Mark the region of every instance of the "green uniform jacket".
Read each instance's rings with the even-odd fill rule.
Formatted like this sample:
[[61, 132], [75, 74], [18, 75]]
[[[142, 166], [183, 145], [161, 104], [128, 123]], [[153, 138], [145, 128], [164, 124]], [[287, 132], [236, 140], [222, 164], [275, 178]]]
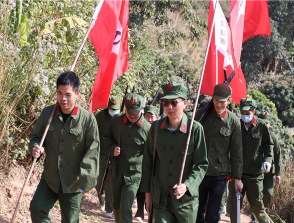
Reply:
[[273, 148], [273, 152], [274, 158], [272, 164], [271, 162], [272, 166], [270, 172], [271, 173], [265, 173], [265, 176], [269, 175], [273, 175], [280, 176], [282, 175], [282, 166], [283, 166], [280, 149], [280, 144], [278, 139], [276, 135], [271, 131], [270, 130], [270, 135], [274, 145]]
[[105, 146], [104, 133], [107, 128], [108, 128], [110, 121], [112, 117], [110, 116], [108, 112], [108, 108], [106, 108], [98, 113], [95, 117], [99, 127], [100, 146], [100, 164], [105, 164], [107, 163], [108, 153], [107, 147]]
[[[58, 106], [43, 145], [45, 148], [46, 157], [44, 165], [44, 170], [42, 176], [53, 192], [57, 193], [61, 184], [64, 193], [74, 193], [79, 192], [79, 188], [88, 191], [96, 186], [98, 174], [99, 174], [99, 139], [97, 123], [93, 115], [78, 105], [77, 104], [73, 111], [67, 119], [65, 123], [63, 123], [63, 118], [59, 106]], [[54, 106], [47, 106], [42, 112], [31, 135], [31, 140], [29, 146], [30, 153], [35, 145], [39, 145], [50, 115]]]
[[[206, 118], [203, 124], [206, 145], [208, 156], [209, 164], [208, 169], [206, 175], [213, 176], [217, 176], [226, 174], [235, 177], [242, 177], [243, 161], [243, 153], [242, 142], [241, 125], [239, 119], [231, 112], [227, 110], [219, 117], [213, 107], [213, 110]], [[195, 120], [199, 119], [205, 108], [198, 110], [195, 116]]]
[[[183, 197], [177, 200], [174, 194], [174, 185], [178, 183], [184, 154], [191, 120], [185, 113], [180, 124], [176, 131], [171, 131], [169, 125], [167, 116], [159, 121], [156, 148], [156, 155], [155, 172], [151, 194], [153, 198], [154, 203], [164, 208], [167, 203], [167, 198], [170, 193], [173, 200], [173, 205], [177, 208], [198, 197], [199, 191], [199, 186], [203, 179], [207, 170], [208, 164], [205, 142], [203, 129], [201, 125], [195, 121], [193, 125], [183, 176], [182, 181], [188, 188], [188, 190]], [[150, 193], [150, 186], [153, 161], [153, 146], [155, 126], [155, 122], [153, 122], [151, 127], [145, 147], [143, 159], [143, 171], [141, 185], [141, 192]]]
[[[115, 147], [119, 146], [121, 149], [120, 155], [114, 158], [114, 164], [112, 168], [112, 175], [113, 179], [116, 178], [120, 181], [123, 175], [123, 177], [126, 185], [131, 185], [135, 181], [140, 181], [142, 172], [142, 162], [144, 147], [148, 134], [150, 127], [150, 125], [144, 118], [142, 114], [141, 117], [136, 123], [132, 124], [127, 118], [125, 114], [113, 116], [107, 129], [104, 134], [105, 144], [106, 148], [108, 148], [109, 154], [113, 156]], [[118, 140], [119, 130], [120, 132], [120, 146]]]
[[247, 132], [245, 128], [244, 123], [241, 119], [242, 138], [243, 146], [243, 174], [260, 174], [264, 173], [264, 168], [263, 163], [265, 162], [272, 163], [272, 154], [273, 144], [270, 137], [269, 131], [265, 123], [261, 119], [253, 117], [252, 123]]

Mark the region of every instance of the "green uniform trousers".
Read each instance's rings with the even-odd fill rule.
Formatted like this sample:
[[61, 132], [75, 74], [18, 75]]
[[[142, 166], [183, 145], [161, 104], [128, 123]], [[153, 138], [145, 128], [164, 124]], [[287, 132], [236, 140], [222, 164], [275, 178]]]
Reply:
[[[273, 195], [274, 185], [274, 174], [270, 175], [267, 175], [265, 174], [263, 182], [263, 200], [264, 206], [266, 209], [266, 211], [269, 215], [269, 210], [271, 205], [274, 194]], [[255, 216], [252, 213], [252, 220], [256, 220]]]
[[78, 223], [79, 221], [80, 204], [83, 196], [82, 193], [63, 193], [61, 185], [59, 189], [58, 193], [53, 192], [49, 187], [45, 180], [43, 177], [40, 181], [30, 205], [31, 218], [33, 223], [50, 223], [51, 221], [49, 214], [50, 210], [56, 202], [58, 200], [59, 200], [62, 217], [62, 223]]
[[105, 211], [108, 213], [112, 213], [112, 201], [111, 184], [111, 174], [109, 173], [105, 183], [103, 196], [99, 194], [101, 185], [103, 180], [104, 174], [106, 167], [106, 163], [100, 163], [99, 166], [99, 174], [96, 187], [95, 187], [98, 194], [99, 201], [101, 205], [105, 204]]
[[182, 206], [176, 209], [173, 204], [173, 202], [171, 196], [175, 196], [170, 194], [169, 194], [167, 198], [167, 203], [165, 207], [166, 208], [163, 208], [158, 205], [154, 204], [154, 217], [155, 223], [195, 223], [196, 221], [198, 209], [198, 197], [193, 200], [186, 203]]
[[116, 223], [132, 223], [132, 205], [138, 190], [140, 183], [140, 181], [133, 181], [131, 185], [126, 185], [123, 176], [120, 181], [119, 178], [115, 178], [113, 177], [111, 178], [112, 190], [113, 212], [114, 214]]
[[[240, 207], [242, 208], [243, 198], [245, 194], [245, 192], [251, 208], [252, 213], [254, 214], [259, 222], [260, 223], [268, 223], [268, 219], [264, 213], [264, 207], [262, 199], [263, 183], [263, 174], [253, 175], [247, 175], [243, 174], [241, 179], [243, 184], [241, 203]], [[236, 179], [232, 179], [231, 188], [230, 186], [231, 201], [230, 214], [231, 222], [233, 223], [237, 222], [237, 198], [235, 194], [236, 193], [234, 188], [235, 180]]]

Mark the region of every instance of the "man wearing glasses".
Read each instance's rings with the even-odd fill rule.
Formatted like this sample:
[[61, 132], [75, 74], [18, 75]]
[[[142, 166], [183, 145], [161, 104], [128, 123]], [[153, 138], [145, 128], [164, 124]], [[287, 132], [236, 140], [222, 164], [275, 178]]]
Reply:
[[[219, 84], [214, 87], [214, 92], [212, 96], [214, 106], [213, 111], [209, 114], [202, 124], [204, 131], [209, 163], [208, 169], [204, 178], [199, 187], [199, 205], [197, 219], [196, 223], [217, 223], [219, 220], [219, 211], [226, 181], [228, 176], [235, 178], [235, 191], [242, 191], [243, 185], [241, 181], [243, 162], [243, 155], [242, 142], [241, 125], [239, 119], [231, 112], [226, 109], [226, 108], [231, 102], [232, 89], [227, 84]], [[198, 120], [205, 108], [198, 110], [195, 116], [195, 120]], [[206, 214], [204, 217], [205, 207], [206, 205]]]
[[[153, 122], [149, 132], [145, 147], [142, 166], [143, 170], [142, 174], [141, 191], [146, 193], [146, 208], [149, 212], [150, 199], [150, 192], [154, 203], [154, 218], [156, 223], [161, 222], [170, 222], [195, 223], [196, 219], [198, 204], [198, 187], [204, 177], [208, 164], [204, 136], [202, 125], [194, 121], [184, 170], [182, 183], [178, 185], [179, 178], [191, 120], [184, 112], [187, 103], [188, 93], [188, 89], [179, 83], [171, 82], [162, 86], [163, 92], [162, 102], [167, 116], [158, 121]], [[157, 134], [155, 160], [155, 168], [151, 193], [150, 186], [152, 174], [153, 162], [153, 148], [155, 131]]]

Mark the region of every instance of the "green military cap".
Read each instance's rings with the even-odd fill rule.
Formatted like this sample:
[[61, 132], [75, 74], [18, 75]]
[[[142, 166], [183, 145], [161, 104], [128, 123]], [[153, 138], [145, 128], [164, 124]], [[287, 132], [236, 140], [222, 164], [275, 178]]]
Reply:
[[262, 119], [265, 123], [271, 123], [272, 117], [272, 115], [268, 112], [262, 112], [258, 117]]
[[164, 96], [160, 98], [162, 99], [171, 99], [182, 98], [186, 100], [187, 100], [188, 96], [188, 88], [183, 85], [172, 81], [172, 82], [162, 85], [162, 88], [164, 92], [163, 95]]
[[128, 110], [128, 114], [129, 113], [133, 115], [137, 115], [142, 110], [144, 101], [143, 97], [142, 97], [139, 95], [134, 93], [130, 93], [127, 97], [126, 99], [126, 103], [125, 105]]
[[116, 99], [118, 98], [114, 96], [110, 96], [108, 104], [108, 108], [109, 107], [115, 110], [121, 109], [120, 108], [120, 100]]
[[149, 112], [150, 113], [155, 114], [153, 115], [158, 115], [159, 112], [157, 107], [152, 105], [148, 105], [144, 108], [144, 112], [145, 114]]
[[213, 92], [212, 98], [213, 98], [220, 101], [226, 101], [231, 98], [232, 92], [232, 90], [230, 86], [226, 84], [217, 84], [219, 85], [215, 85], [214, 90], [214, 94]]
[[247, 111], [251, 109], [252, 108], [257, 108], [257, 105], [255, 101], [249, 98], [242, 98], [240, 101], [240, 108], [241, 112], [243, 110]]

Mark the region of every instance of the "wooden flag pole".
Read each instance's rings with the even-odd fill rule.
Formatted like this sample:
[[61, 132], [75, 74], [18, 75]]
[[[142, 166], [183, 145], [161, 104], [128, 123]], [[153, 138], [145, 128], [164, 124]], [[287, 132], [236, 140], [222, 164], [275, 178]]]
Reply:
[[[37, 160], [38, 159], [34, 158], [32, 163], [31, 168], [27, 177], [22, 188], [22, 190], [19, 197], [16, 208], [15, 209], [13, 216], [11, 220], [11, 223], [13, 223], [14, 220], [16, 216], [16, 214], [18, 210], [20, 203], [21, 202], [24, 191], [25, 188], [29, 180], [35, 165]], [[46, 127], [44, 132], [39, 146], [42, 147], [43, 144], [47, 133], [50, 125], [52, 121], [54, 115], [57, 108], [58, 103], [56, 103], [52, 111], [50, 116]]]
[[[76, 55], [73, 63], [70, 69], [70, 71], [73, 71], [80, 54], [84, 46], [88, 36], [91, 30], [94, 25], [97, 18], [99, 12], [101, 8], [104, 1], [105, 0], [100, 0], [95, 10], [91, 19], [89, 27], [84, 37], [82, 42]], [[24, 190], [29, 180], [37, 160], [38, 159], [34, 158], [32, 163], [31, 168], [27, 177], [22, 188], [22, 190], [18, 200], [16, 208], [15, 208], [13, 216], [11, 220], [11, 223], [13, 223], [21, 201], [23, 196]], [[57, 102], [54, 107], [52, 112], [50, 116], [46, 127], [44, 132], [40, 143], [40, 147], [42, 147], [43, 144], [49, 128], [56, 110], [58, 103], [59, 102]]]
[[197, 93], [194, 106], [193, 113], [191, 118], [191, 122], [187, 139], [185, 151], [182, 164], [179, 180], [178, 185], [180, 185], [182, 181], [183, 173], [185, 165], [187, 153], [189, 145], [191, 134], [192, 129], [193, 125], [193, 122], [195, 118], [195, 114], [197, 106], [200, 93], [200, 91], [203, 79], [204, 73], [205, 68], [208, 54], [211, 41], [212, 35], [214, 29], [215, 17], [215, 12], [218, 1], [219, 0], [216, 0], [216, 3], [214, 9], [214, 13], [210, 31], [209, 38], [207, 45], [207, 50], [206, 48], [205, 56], [202, 69], [201, 76], [199, 82]]

